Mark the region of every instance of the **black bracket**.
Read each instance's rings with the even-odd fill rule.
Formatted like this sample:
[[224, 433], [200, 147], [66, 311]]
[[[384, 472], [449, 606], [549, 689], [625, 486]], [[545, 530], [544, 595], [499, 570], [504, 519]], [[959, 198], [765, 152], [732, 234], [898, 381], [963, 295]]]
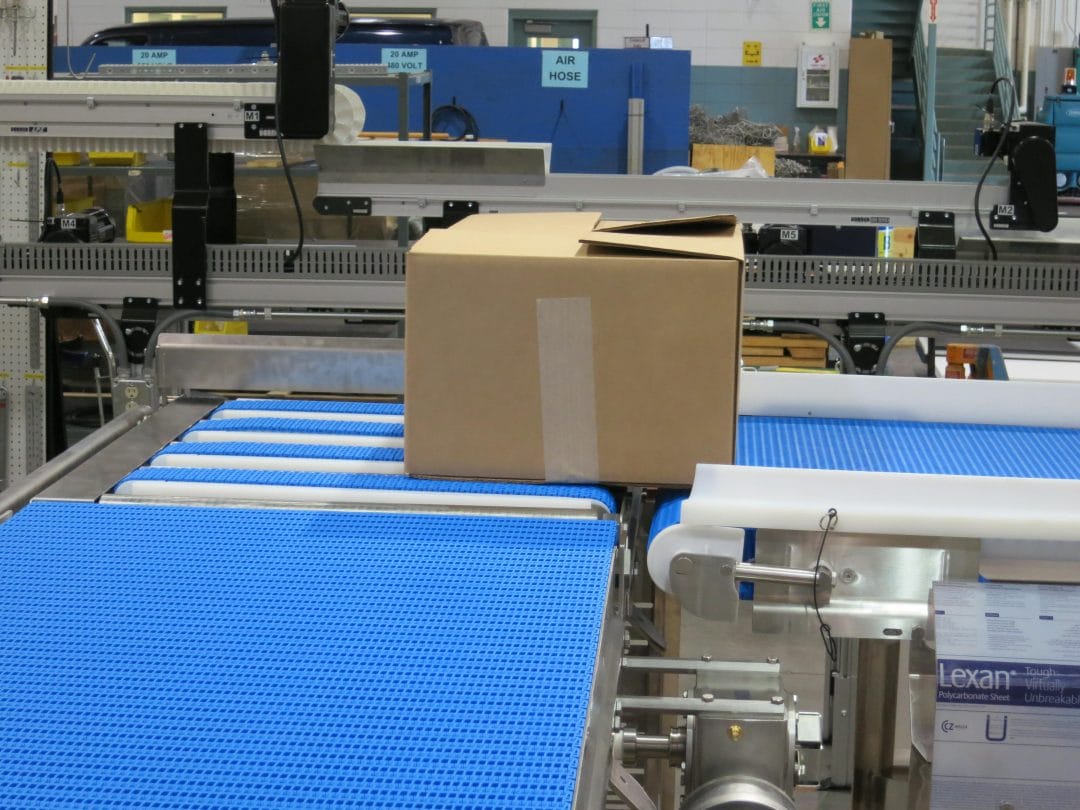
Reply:
[[207, 219], [210, 195], [208, 133], [206, 123], [176, 123], [174, 127], [175, 149], [175, 188], [173, 200], [173, 237], [172, 248], [173, 270], [173, 306], [186, 309], [206, 309], [207, 251]]
[[209, 191], [207, 215], [207, 240], [209, 244], [237, 244], [237, 197], [235, 187], [235, 155], [231, 153], [210, 153], [208, 165]]
[[124, 297], [120, 323], [128, 349], [128, 362], [142, 364], [146, 347], [157, 322], [159, 301], [155, 298]]
[[372, 211], [372, 201], [370, 197], [361, 197], [349, 198], [317, 196], [313, 203], [315, 210], [321, 215], [341, 215], [370, 216]]
[[947, 211], [920, 211], [916, 229], [915, 254], [917, 258], [944, 259], [956, 259], [957, 246], [954, 213]]
[[450, 200], [444, 202], [443, 208], [442, 227], [450, 227], [466, 217], [479, 212], [479, 203], [475, 201], [465, 201], [461, 200], [457, 201]]
[[885, 314], [880, 312], [853, 312], [848, 314], [848, 320], [838, 321], [843, 331], [842, 340], [850, 352], [859, 373], [871, 373], [876, 365], [886, 340], [885, 327]]

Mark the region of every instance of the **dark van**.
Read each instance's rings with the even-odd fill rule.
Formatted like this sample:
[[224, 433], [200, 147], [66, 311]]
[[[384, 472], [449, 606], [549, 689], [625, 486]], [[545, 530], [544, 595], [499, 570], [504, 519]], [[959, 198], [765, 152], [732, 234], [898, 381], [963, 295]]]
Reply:
[[[81, 45], [129, 47], [230, 46], [271, 47], [276, 41], [274, 18], [238, 18], [221, 20], [136, 23], [103, 29], [88, 37]], [[354, 18], [337, 41], [342, 44], [423, 45], [488, 45], [482, 23], [464, 20]]]

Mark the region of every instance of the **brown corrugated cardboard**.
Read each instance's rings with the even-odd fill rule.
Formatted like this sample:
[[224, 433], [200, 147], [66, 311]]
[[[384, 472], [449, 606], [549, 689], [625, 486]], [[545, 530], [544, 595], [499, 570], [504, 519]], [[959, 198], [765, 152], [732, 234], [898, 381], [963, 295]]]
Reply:
[[734, 217], [713, 217], [646, 223], [599, 223], [598, 213], [500, 214], [471, 216], [449, 229], [430, 232], [410, 251], [407, 274], [406, 392], [406, 468], [410, 475], [528, 480], [583, 480], [654, 485], [689, 485], [697, 462], [729, 463], [733, 458], [741, 313], [742, 242]]
[[857, 38], [851, 40], [849, 58], [847, 137], [845, 171], [846, 179], [890, 179], [891, 152], [892, 56], [892, 41], [887, 39]]

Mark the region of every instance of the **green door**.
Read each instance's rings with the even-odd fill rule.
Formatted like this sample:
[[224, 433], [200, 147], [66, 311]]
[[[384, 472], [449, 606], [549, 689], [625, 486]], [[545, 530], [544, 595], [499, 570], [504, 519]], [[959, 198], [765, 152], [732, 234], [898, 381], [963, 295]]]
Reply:
[[553, 10], [540, 11], [524, 10], [510, 10], [509, 45], [516, 47], [527, 47], [573, 49], [587, 49], [595, 47], [596, 11], [575, 11]]

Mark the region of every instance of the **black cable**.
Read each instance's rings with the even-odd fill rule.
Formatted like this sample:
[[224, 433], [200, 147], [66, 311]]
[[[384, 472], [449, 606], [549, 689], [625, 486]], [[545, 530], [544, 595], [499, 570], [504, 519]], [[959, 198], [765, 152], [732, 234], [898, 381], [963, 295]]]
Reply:
[[118, 364], [122, 367], [126, 367], [128, 354], [127, 342], [119, 321], [102, 306], [94, 302], [80, 299], [56, 297], [50, 297], [48, 301], [49, 308], [62, 308], [83, 310], [98, 318], [108, 329], [112, 334], [115, 343], [114, 350]]
[[452, 128], [461, 132], [451, 139], [456, 141], [467, 140], [477, 140], [479, 136], [478, 124], [474, 116], [465, 108], [457, 104], [455, 99], [451, 104], [440, 106], [432, 112], [431, 121], [431, 128], [433, 132], [443, 132], [450, 134]]
[[1017, 112], [1017, 92], [1011, 77], [1007, 76], [997, 77], [991, 86], [989, 93], [992, 102], [993, 95], [1000, 83], [1007, 82], [1011, 91], [1009, 111], [1004, 127], [994, 152], [988, 160], [976, 187], [974, 198], [975, 217], [978, 227], [990, 250], [992, 260], [997, 261], [998, 257], [997, 249], [991, 237], [982, 220], [980, 209], [980, 203], [981, 191], [990, 171], [1000, 156], [1005, 144], [1009, 130]]
[[216, 320], [231, 320], [236, 318], [232, 310], [214, 310], [188, 310], [174, 311], [157, 323], [147, 342], [144, 352], [143, 364], [144, 368], [153, 368], [158, 343], [162, 334], [177, 324], [187, 320], [199, 319]]
[[834, 667], [838, 664], [838, 650], [837, 643], [831, 632], [831, 626], [823, 620], [820, 610], [818, 596], [818, 581], [821, 571], [823, 551], [829, 534], [835, 527], [837, 523], [838, 513], [835, 508], [830, 508], [819, 522], [822, 534], [814, 570], [815, 578], [812, 588], [813, 605], [819, 624], [819, 629], [826, 653]]
[[879, 356], [874, 374], [883, 376], [887, 373], [886, 368], [889, 357], [902, 338], [917, 332], [939, 332], [953, 334], [961, 334], [962, 330], [957, 326], [948, 324], [939, 324], [924, 322], [917, 322], [908, 324], [893, 334], [885, 344]]
[[[285, 272], [293, 272], [303, 252], [305, 241], [305, 229], [302, 211], [291, 170], [286, 157], [284, 139], [281, 130], [281, 56], [280, 45], [281, 39], [279, 30], [277, 39], [279, 44], [277, 67], [275, 81], [275, 119], [276, 139], [283, 170], [293, 203], [298, 225], [298, 240], [295, 250], [286, 254], [284, 268]], [[279, 20], [278, 0], [271, 0], [276, 24]]]
[[291, 171], [286, 158], [283, 138], [279, 129], [277, 133], [277, 143], [283, 169], [292, 199], [297, 219], [298, 229], [298, 240], [295, 250], [287, 253], [283, 269], [288, 272], [294, 272], [296, 262], [300, 259], [305, 243], [305, 227], [301, 208]]
[[45, 206], [43, 221], [51, 215], [49, 199], [50, 197], [49, 178], [50, 174], [55, 178], [56, 186], [55, 201], [57, 216], [61, 213], [64, 203], [64, 198], [62, 186], [62, 179], [58, 165], [51, 154], [46, 157], [45, 171], [46, 175]]
[[856, 364], [851, 354], [841, 341], [821, 328], [813, 325], [797, 321], [775, 321], [772, 325], [772, 332], [797, 332], [815, 335], [826, 341], [840, 358], [844, 374], [858, 374]]

